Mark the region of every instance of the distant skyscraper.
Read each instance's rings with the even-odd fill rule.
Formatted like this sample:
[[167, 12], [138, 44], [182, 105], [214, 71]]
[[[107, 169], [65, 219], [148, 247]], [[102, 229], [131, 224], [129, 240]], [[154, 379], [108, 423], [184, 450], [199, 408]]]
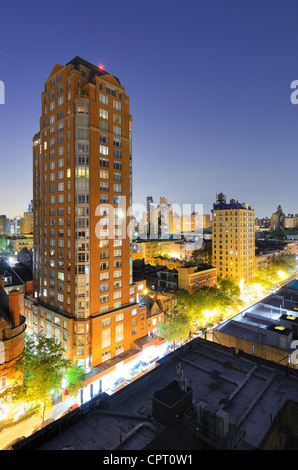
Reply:
[[216, 204], [213, 204], [212, 229], [212, 246], [213, 264], [217, 269], [217, 274], [224, 277], [229, 276], [234, 278], [242, 285], [252, 278], [255, 268], [255, 217], [254, 210], [246, 204], [240, 203], [232, 199], [229, 203], [226, 203], [225, 193], [219, 193]]
[[32, 199], [28, 205], [28, 212], [32, 212], [33, 210], [33, 201]]
[[[141, 308], [138, 302], [141, 286], [132, 283], [132, 268], [130, 252], [129, 220], [122, 208], [131, 204], [132, 191], [132, 153], [131, 149], [132, 133], [132, 119], [129, 108], [129, 98], [117, 77], [76, 56], [66, 65], [55, 65], [45, 84], [42, 94], [42, 115], [40, 121], [40, 131], [33, 140], [34, 188], [34, 289], [40, 320], [36, 322], [35, 330], [46, 329], [47, 335], [54, 335], [64, 343], [70, 356], [86, 367], [95, 365], [131, 349], [136, 339], [147, 335], [146, 308]], [[114, 238], [106, 218], [111, 218], [115, 229]]]
[[153, 198], [152, 196], [148, 196], [147, 199], [147, 212], [151, 211], [150, 210], [150, 205], [153, 204]]
[[283, 211], [281, 206], [279, 205], [276, 212], [272, 214], [271, 218], [270, 219], [270, 226], [271, 230], [282, 230], [284, 227], [284, 223], [285, 215]]

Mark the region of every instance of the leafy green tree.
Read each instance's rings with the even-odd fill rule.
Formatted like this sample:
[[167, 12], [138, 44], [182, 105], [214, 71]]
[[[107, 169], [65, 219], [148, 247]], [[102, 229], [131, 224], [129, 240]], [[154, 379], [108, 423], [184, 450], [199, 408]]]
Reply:
[[75, 361], [69, 370], [66, 371], [65, 375], [66, 383], [66, 387], [71, 397], [75, 397], [80, 389], [84, 388], [84, 382], [86, 374], [85, 373], [84, 369], [80, 366], [79, 366], [77, 361]]
[[1, 235], [0, 236], [0, 254], [6, 251], [7, 245], [7, 241], [5, 236]]
[[46, 407], [51, 404], [51, 399], [52, 393], [60, 389], [64, 373], [72, 370], [69, 376], [69, 382], [73, 391], [77, 384], [82, 387], [82, 377], [79, 373], [79, 379], [75, 378], [77, 369], [72, 367], [71, 361], [65, 358], [65, 351], [61, 343], [51, 338], [39, 334], [26, 337], [24, 350], [20, 357], [16, 362], [14, 366], [14, 370], [19, 380], [16, 384], [6, 389], [0, 396], [0, 401], [23, 402], [32, 405], [38, 405], [40, 410], [42, 422], [44, 421], [45, 411]]
[[212, 264], [212, 245], [210, 244], [206, 244], [201, 247], [202, 248], [197, 249], [192, 252], [192, 256], [191, 258], [195, 265], [202, 263], [207, 264]]
[[253, 277], [247, 285], [249, 287], [255, 285], [259, 285], [263, 291], [267, 292], [275, 288], [280, 285], [281, 281], [287, 277], [292, 275], [297, 272], [296, 259], [296, 255], [285, 255], [277, 258], [272, 264], [271, 268], [263, 268], [256, 271]]
[[278, 276], [276, 272], [270, 268], [264, 268], [257, 270], [251, 280], [247, 283], [247, 287], [253, 286], [255, 284], [259, 285], [264, 291], [267, 291], [273, 288], [278, 285], [279, 280]]
[[281, 256], [276, 259], [273, 265], [273, 269], [276, 270], [283, 270], [290, 275], [295, 273], [297, 270], [297, 268], [296, 255], [288, 255], [284, 256]]
[[218, 276], [217, 280], [217, 284], [218, 288], [220, 291], [230, 295], [235, 295], [239, 297], [241, 293], [239, 285], [237, 281], [233, 278], [228, 276], [224, 277]]
[[175, 309], [172, 313], [168, 313], [165, 315], [165, 319], [164, 323], [160, 324], [158, 327], [161, 334], [166, 340], [171, 343], [180, 339], [185, 340], [189, 337], [189, 334], [192, 328], [192, 322], [191, 318], [187, 314], [187, 313], [177, 309]]
[[171, 342], [179, 339], [180, 337], [184, 339], [188, 337], [190, 329], [192, 332], [199, 327], [202, 328], [212, 324], [224, 316], [231, 316], [235, 314], [244, 307], [244, 303], [236, 293], [240, 293], [232, 281], [228, 283], [223, 283], [224, 287], [218, 286], [200, 288], [191, 295], [185, 290], [180, 290], [175, 293], [175, 299], [177, 304], [174, 310], [166, 315], [164, 324], [160, 326], [160, 331], [167, 341]]

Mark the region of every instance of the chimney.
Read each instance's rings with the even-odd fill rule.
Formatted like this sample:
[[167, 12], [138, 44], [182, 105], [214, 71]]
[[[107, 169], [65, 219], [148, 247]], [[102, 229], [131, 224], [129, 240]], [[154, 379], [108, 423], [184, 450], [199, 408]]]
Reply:
[[18, 327], [20, 323], [20, 292], [17, 290], [11, 290], [9, 293], [9, 298], [10, 318], [11, 320], [14, 328]]

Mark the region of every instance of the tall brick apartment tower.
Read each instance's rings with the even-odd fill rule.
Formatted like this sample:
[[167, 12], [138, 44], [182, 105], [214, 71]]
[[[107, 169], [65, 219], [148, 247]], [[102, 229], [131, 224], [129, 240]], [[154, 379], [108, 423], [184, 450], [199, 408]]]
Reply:
[[[29, 331], [34, 332], [43, 331], [49, 336], [54, 336], [65, 343], [68, 354], [86, 368], [91, 367], [131, 349], [134, 342], [147, 334], [146, 308], [138, 305], [138, 298], [142, 291], [142, 285], [132, 284], [129, 227], [130, 221], [125, 212], [131, 204], [132, 142], [132, 119], [129, 108], [129, 98], [117, 77], [80, 58], [76, 57], [65, 65], [55, 65], [45, 84], [42, 94], [42, 114], [40, 120], [40, 132], [33, 137], [34, 267], [34, 302], [28, 303], [27, 315]], [[108, 216], [115, 222], [113, 236], [107, 222]]]
[[255, 212], [248, 204], [240, 203], [232, 198], [228, 203], [224, 193], [219, 193], [216, 203], [213, 204], [212, 217], [212, 248], [213, 266], [217, 268], [217, 275], [225, 277], [226, 276], [232, 277], [237, 280], [240, 286], [244, 286], [253, 276], [255, 271]]

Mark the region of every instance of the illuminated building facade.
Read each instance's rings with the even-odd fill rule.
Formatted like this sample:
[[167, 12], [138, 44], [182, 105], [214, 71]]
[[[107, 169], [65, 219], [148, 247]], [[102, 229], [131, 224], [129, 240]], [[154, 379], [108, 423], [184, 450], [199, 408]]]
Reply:
[[217, 202], [213, 204], [212, 217], [212, 250], [213, 266], [217, 268], [217, 275], [225, 277], [226, 276], [232, 277], [238, 281], [241, 286], [251, 279], [255, 270], [255, 219], [254, 210], [246, 204], [240, 203], [232, 199], [227, 204], [224, 193], [219, 193]]
[[34, 298], [29, 308], [34, 319], [33, 325], [36, 331], [43, 331], [49, 336], [53, 336], [63, 343], [70, 357], [77, 360], [87, 369], [133, 348], [135, 340], [146, 335], [146, 310], [137, 303], [141, 295], [140, 286], [132, 283], [132, 271], [129, 220], [126, 214], [131, 203], [132, 177], [132, 119], [129, 108], [129, 98], [117, 77], [80, 58], [76, 57], [65, 65], [55, 65], [45, 84], [42, 94], [42, 114], [40, 120], [40, 131], [33, 139], [33, 149], [34, 273]]

